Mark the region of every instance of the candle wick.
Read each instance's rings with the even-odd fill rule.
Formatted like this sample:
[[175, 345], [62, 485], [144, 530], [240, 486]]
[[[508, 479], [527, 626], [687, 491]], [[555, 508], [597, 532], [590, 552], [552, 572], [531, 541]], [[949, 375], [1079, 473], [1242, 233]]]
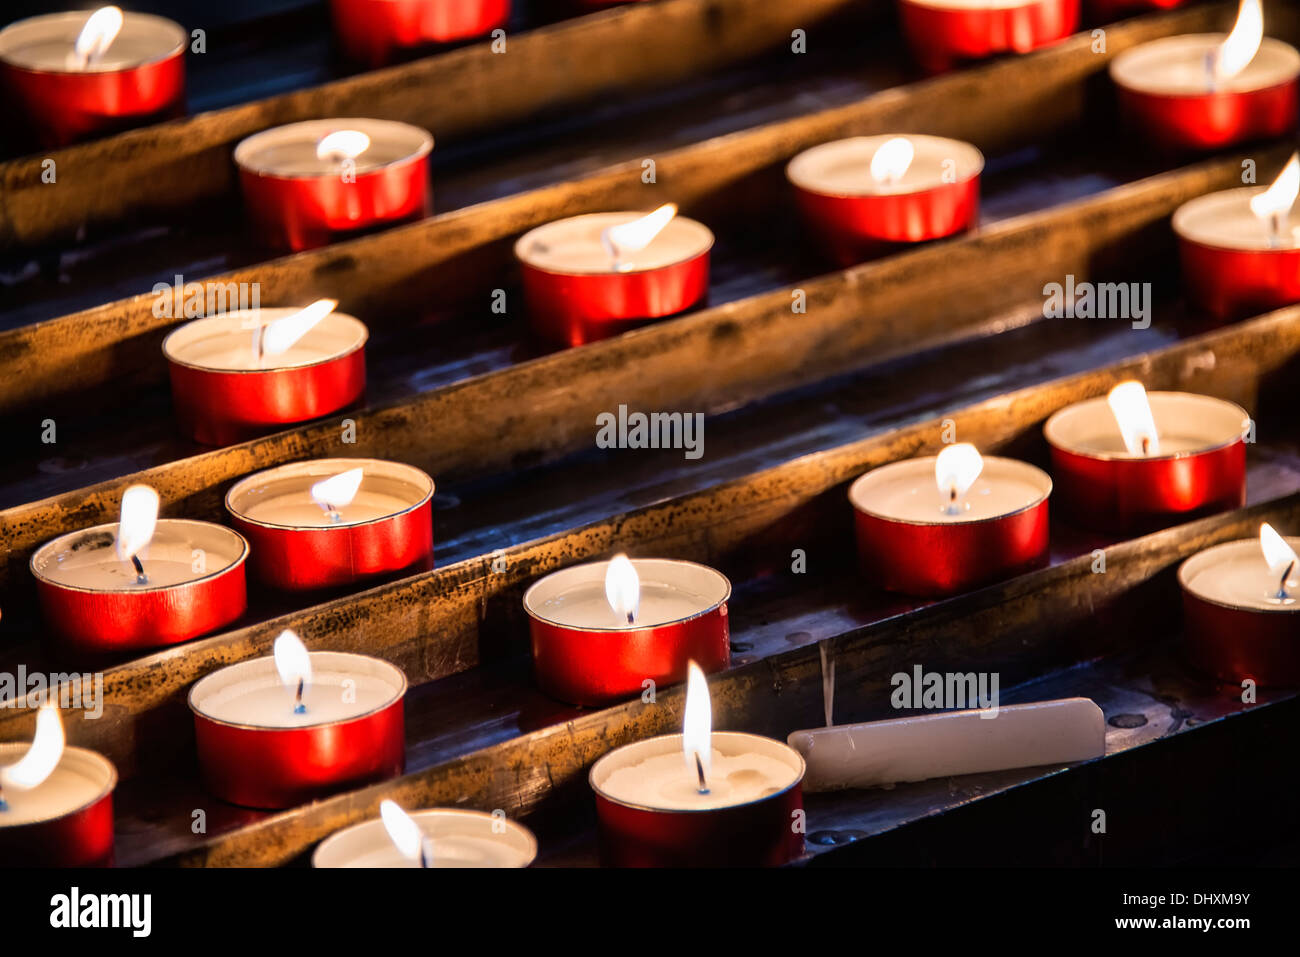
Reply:
[[296, 701], [294, 709], [294, 714], [306, 714], [306, 708], [303, 699], [305, 688], [305, 679], [300, 677], [298, 683], [296, 693]]
[[255, 336], [256, 342], [256, 354], [257, 366], [260, 368], [264, 366], [264, 341], [266, 324], [262, 324], [257, 327]]
[[1151, 441], [1148, 436], [1143, 436], [1141, 440], [1141, 446], [1143, 456], [1149, 455]]
[[627, 613], [626, 618], [627, 624], [632, 625], [635, 621], [635, 613], [630, 610]]
[[697, 750], [694, 754], [698, 779], [698, 790], [700, 794], [709, 794], [709, 789], [706, 779], [700, 755]]
[[331, 505], [327, 503], [322, 503], [323, 507], [327, 511], [327, 516], [332, 523], [338, 523], [342, 521], [341, 514]]
[[1205, 63], [1208, 91], [1212, 93], [1217, 91], [1218, 85], [1218, 71], [1219, 55], [1220, 51], [1218, 47], [1214, 47], [1207, 51], [1205, 58]]
[[1295, 565], [1295, 560], [1289, 563], [1281, 576], [1278, 593], [1275, 597], [1279, 599], [1286, 599], [1290, 597], [1286, 589], [1287, 579], [1294, 569]]
[[432, 840], [426, 836], [421, 839], [420, 860], [420, 867], [426, 869], [433, 867], [433, 845]]
[[4, 797], [3, 785], [0, 785], [0, 812], [8, 811], [8, 805]]
[[1282, 244], [1283, 223], [1284, 215], [1282, 211], [1273, 211], [1270, 216], [1270, 231], [1269, 242], [1270, 248], [1279, 248]]
[[141, 561], [138, 555], [132, 555], [130, 560], [137, 575], [137, 584], [142, 585], [148, 584], [148, 578], [145, 572]]

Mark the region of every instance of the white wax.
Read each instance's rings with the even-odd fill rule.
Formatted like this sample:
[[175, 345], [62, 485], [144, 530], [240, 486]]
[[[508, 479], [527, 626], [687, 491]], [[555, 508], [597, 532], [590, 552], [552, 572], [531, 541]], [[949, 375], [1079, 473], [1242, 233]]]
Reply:
[[[404, 464], [371, 459], [321, 459], [281, 466], [252, 475], [238, 482], [227, 494], [226, 505], [231, 513], [245, 520], [268, 526], [292, 528], [343, 528], [397, 515], [421, 505], [432, 496], [434, 485], [428, 475], [416, 468]], [[311, 487], [322, 480], [356, 468], [364, 469], [361, 485], [351, 504], [331, 502], [340, 518], [337, 522], [311, 496]]]
[[[615, 264], [600, 237], [605, 229], [640, 219], [646, 212], [610, 212], [582, 215], [551, 222], [527, 232], [516, 242], [515, 253], [519, 260], [540, 270], [569, 274], [598, 274], [616, 272]], [[619, 254], [620, 272], [635, 272], [656, 269], [690, 260], [710, 249], [715, 241], [712, 232], [700, 222], [678, 215], [643, 250]]]
[[[1234, 403], [1197, 394], [1153, 391], [1147, 394], [1159, 438], [1160, 458], [1210, 450], [1226, 446], [1242, 436], [1249, 420], [1247, 413]], [[1058, 448], [1089, 456], [1119, 459], [1144, 457], [1128, 453], [1106, 397], [1102, 396], [1073, 404], [1052, 415], [1044, 425], [1044, 433], [1049, 443]]]
[[904, 175], [891, 182], [879, 182], [871, 176], [871, 160], [882, 146], [897, 135], [889, 134], [845, 139], [819, 145], [797, 155], [787, 166], [787, 177], [797, 186], [816, 193], [841, 196], [889, 195], [919, 192], [940, 186], [945, 182], [965, 182], [979, 174], [985, 162], [982, 153], [968, 142], [934, 136], [910, 134], [904, 136], [914, 147], [914, 157]]
[[1051, 492], [1051, 482], [1047, 475], [1033, 466], [1014, 460], [997, 457], [983, 457], [984, 467], [979, 477], [967, 493], [958, 499], [955, 512], [950, 509], [949, 495], [940, 492], [935, 479], [935, 456], [928, 456], [890, 464], [876, 469], [859, 478], [850, 489], [850, 500], [857, 509], [882, 518], [905, 522], [946, 524], [981, 521], [1012, 514], [1040, 502]]
[[351, 171], [360, 174], [417, 160], [432, 151], [433, 140], [428, 132], [410, 124], [365, 118], [339, 118], [303, 121], [273, 128], [251, 136], [240, 142], [234, 152], [235, 163], [263, 175], [292, 178], [340, 175], [344, 168], [337, 158], [318, 159], [316, 146], [325, 136], [338, 131], [353, 130], [367, 134], [370, 145], [354, 158]]
[[1101, 756], [1105, 754], [1105, 725], [1102, 710], [1088, 698], [1075, 698], [1001, 707], [992, 718], [980, 710], [939, 713], [793, 732], [787, 742], [803, 756], [808, 768], [804, 787], [811, 791], [872, 787], [958, 775], [1073, 762]]
[[343, 356], [364, 345], [369, 333], [363, 323], [348, 314], [335, 312], [325, 317], [284, 353], [258, 357], [255, 348], [257, 328], [299, 312], [298, 308], [265, 308], [233, 311], [216, 316], [197, 319], [181, 326], [171, 333], [163, 343], [164, 354], [170, 361], [200, 369], [232, 371], [271, 370], [306, 366]]
[[[1278, 598], [1281, 576], [1271, 571], [1264, 558], [1258, 538], [1227, 543], [1209, 548], [1188, 559], [1179, 569], [1179, 581], [1185, 589], [1205, 600], [1228, 606], [1264, 612], [1297, 613], [1300, 606], [1300, 568], [1294, 569], [1288, 579], [1285, 598]], [[1294, 551], [1300, 552], [1300, 536], [1285, 539]]]
[[1276, 236], [1270, 224], [1254, 215], [1249, 205], [1251, 198], [1266, 191], [1268, 185], [1222, 191], [1198, 197], [1183, 204], [1173, 215], [1172, 225], [1176, 233], [1186, 239], [1205, 245], [1237, 250], [1300, 249], [1300, 222], [1293, 208], [1283, 220]]
[[1170, 96], [1198, 96], [1215, 90], [1228, 93], [1257, 91], [1284, 83], [1300, 74], [1300, 52], [1282, 41], [1265, 37], [1255, 58], [1239, 73], [1215, 84], [1207, 67], [1207, 59], [1226, 39], [1227, 34], [1195, 34], [1161, 38], [1138, 46], [1117, 56], [1109, 67], [1111, 77], [1118, 85], [1141, 92]]
[[[31, 823], [56, 818], [85, 807], [103, 795], [115, 783], [116, 774], [110, 763], [97, 754], [78, 748], [67, 748], [55, 769], [43, 783], [29, 791], [10, 787], [3, 789], [7, 809], [0, 812], [0, 828]], [[14, 764], [28, 752], [30, 742], [0, 744], [0, 768]]]
[[93, 11], [92, 10], [47, 14], [18, 21], [0, 31], [0, 59], [27, 69], [64, 73], [86, 72], [90, 73], [119, 71], [162, 60], [174, 54], [188, 43], [190, 37], [178, 24], [164, 18], [147, 14], [124, 11], [121, 31], [101, 58], [82, 69], [71, 69], [69, 61], [75, 42]]
[[[536, 856], [537, 848], [536, 840], [528, 829], [513, 821], [501, 820], [482, 812], [454, 809], [432, 809], [411, 812], [411, 816], [431, 841], [433, 868], [515, 868], [528, 866]], [[392, 868], [419, 868], [421, 863], [404, 858], [390, 839], [381, 820], [376, 819], [339, 831], [320, 844], [312, 858], [313, 867]]]
[[271, 656], [231, 665], [204, 678], [193, 686], [190, 697], [191, 707], [204, 717], [223, 723], [274, 729], [307, 727], [353, 719], [374, 712], [390, 704], [405, 692], [405, 680], [400, 671], [388, 663], [361, 655], [330, 652], [311, 652], [312, 678], [304, 693], [305, 713], [295, 714], [296, 690], [283, 684]]
[[668, 735], [628, 745], [605, 756], [592, 768], [591, 783], [604, 797], [619, 803], [662, 810], [710, 810], [748, 803], [787, 789], [797, 782], [803, 773], [802, 761], [780, 742], [754, 735], [721, 732], [713, 734], [712, 767], [708, 776], [708, 794], [699, 792], [697, 772], [687, 764], [681, 748], [682, 735]]
[[140, 585], [132, 562], [118, 560], [115, 548], [117, 523], [102, 525], [61, 536], [41, 547], [33, 557], [31, 565], [34, 575], [57, 585], [97, 591], [146, 591], [196, 581], [226, 570], [247, 555], [247, 545], [242, 537], [232, 530], [211, 523], [171, 519], [158, 521], [152, 542], [139, 555], [148, 580]]
[[728, 599], [731, 587], [725, 576], [713, 569], [690, 562], [653, 559], [633, 559], [632, 564], [640, 579], [641, 597], [635, 620], [630, 624], [616, 615], [605, 596], [605, 576], [609, 563], [604, 561], [572, 566], [547, 576], [529, 588], [523, 599], [526, 612], [537, 618], [558, 625], [585, 629], [617, 631], [657, 626], [690, 618], [711, 610]]

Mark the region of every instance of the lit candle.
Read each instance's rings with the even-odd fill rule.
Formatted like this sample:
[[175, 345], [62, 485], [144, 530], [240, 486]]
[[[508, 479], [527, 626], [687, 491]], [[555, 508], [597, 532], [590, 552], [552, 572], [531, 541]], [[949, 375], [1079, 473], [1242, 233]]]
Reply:
[[580, 705], [598, 705], [643, 693], [649, 681], [661, 686], [682, 681], [690, 661], [699, 661], [707, 671], [721, 670], [729, 664], [728, 602], [731, 583], [718, 571], [692, 562], [655, 559], [629, 559], [621, 554], [610, 561], [573, 566], [548, 575], [529, 588], [522, 601], [530, 619], [534, 670], [540, 688], [555, 698]]
[[1279, 686], [1300, 683], [1300, 578], [1296, 573], [1299, 538], [1283, 538], [1267, 522], [1261, 526], [1259, 538], [1230, 542], [1211, 547], [1184, 561], [1177, 574], [1183, 595], [1186, 640], [1192, 661], [1203, 670], [1236, 684], [1248, 677], [1263, 685]]
[[67, 747], [56, 703], [48, 700], [37, 713], [35, 736], [30, 744], [0, 743], [0, 866], [80, 867], [109, 865], [112, 861], [114, 843], [112, 797], [117, 778], [115, 767], [99, 754], [85, 749]]
[[428, 157], [434, 142], [428, 131], [407, 124], [373, 119], [349, 118], [298, 122], [257, 133], [240, 142], [234, 152], [248, 209], [260, 237], [271, 245], [299, 250], [327, 244], [342, 235], [424, 216], [430, 208]]
[[887, 590], [922, 596], [947, 595], [1008, 577], [1046, 562], [1048, 545], [1048, 500], [1052, 490], [1052, 479], [1032, 465], [1007, 458], [981, 456], [972, 444], [962, 443], [946, 447], [938, 456], [923, 457], [884, 465], [858, 478], [849, 489], [849, 499], [855, 510], [859, 555], [868, 578]]
[[373, 459], [321, 459], [276, 467], [241, 479], [227, 493], [225, 504], [234, 526], [252, 542], [252, 567], [255, 577], [273, 587], [290, 590], [314, 589], [348, 584], [379, 574], [431, 568], [433, 556], [432, 498], [435, 484], [426, 473], [410, 465]]
[[802, 804], [803, 759], [782, 742], [757, 735], [711, 731], [711, 708], [704, 672], [691, 663], [682, 734], [662, 736], [629, 744], [606, 754], [593, 765], [589, 779], [596, 796], [603, 863], [615, 866], [781, 865], [801, 855], [803, 848], [802, 830], [795, 826]]
[[795, 188], [800, 207], [814, 233], [838, 261], [847, 265], [889, 250], [893, 244], [926, 241], [973, 229], [978, 223], [980, 174], [985, 160], [978, 149], [962, 141], [926, 135], [893, 136], [883, 135], [845, 139], [823, 144], [798, 154], [787, 166], [786, 175]]
[[419, 867], [442, 868], [521, 868], [530, 865], [537, 853], [537, 840], [525, 826], [496, 815], [472, 810], [439, 808], [406, 813], [394, 802], [386, 800], [381, 803], [381, 817], [340, 831], [321, 843], [312, 856], [313, 866], [323, 868], [402, 868]]
[[1115, 387], [1108, 396], [1082, 401], [1059, 411], [1048, 419], [1043, 430], [1049, 445], [1058, 497], [1073, 520], [1082, 527], [1115, 532], [1147, 530], [1244, 505], [1246, 477], [1244, 435], [1250, 424], [1248, 414], [1237, 405], [1223, 400], [1188, 393], [1146, 392], [1139, 382], [1124, 382]]
[[1190, 304], [1218, 319], [1243, 318], [1300, 301], [1300, 226], [1293, 214], [1300, 187], [1300, 154], [1294, 154], [1270, 186], [1239, 188], [1205, 195], [1184, 203], [1176, 212], [1171, 223], [1179, 238], [1183, 281]]
[[1036, 766], [1059, 765], [1105, 755], [1105, 721], [1101, 709], [1088, 698], [1074, 698], [979, 710], [943, 712], [864, 723], [798, 731], [789, 735], [788, 744], [802, 755], [808, 767], [804, 788], [813, 791], [877, 787], [936, 778]]
[[1265, 37], [1260, 0], [1241, 0], [1237, 21], [1229, 34], [1204, 34], [1167, 37], [1142, 44], [1117, 56], [1108, 67], [1119, 92], [1121, 108], [1136, 131], [1164, 146], [1176, 149], [1218, 149], [1248, 140], [1280, 137], [1294, 130], [1300, 98], [1300, 51], [1281, 41]]
[[515, 244], [514, 252], [520, 264], [530, 317], [537, 334], [552, 341], [574, 345], [613, 335], [644, 321], [674, 315], [702, 302], [707, 296], [712, 233], [703, 223], [678, 215], [675, 204], [666, 204], [648, 214], [621, 212], [588, 214], [551, 222], [525, 233]]
[[335, 37], [346, 55], [371, 67], [382, 66], [415, 52], [428, 45], [453, 43], [484, 35], [506, 24], [511, 10], [511, 0], [331, 0], [330, 7]]
[[1026, 53], [1062, 40], [1073, 32], [1079, 20], [1080, 0], [899, 0], [901, 26], [916, 59], [928, 72], [942, 72], [953, 68], [962, 62], [1007, 53]]
[[177, 415], [188, 432], [204, 444], [219, 445], [240, 441], [274, 428], [331, 414], [360, 399], [365, 389], [365, 345], [369, 334], [365, 325], [352, 316], [334, 311], [338, 302], [324, 298], [301, 309], [277, 308], [239, 310], [189, 322], [172, 332], [161, 346], [167, 359]]
[[248, 543], [235, 531], [211, 523], [178, 519], [158, 520], [158, 494], [148, 486], [135, 485], [123, 492], [120, 522], [72, 532], [49, 541], [35, 552], [30, 562], [46, 622], [56, 639], [71, 651], [95, 655], [145, 650], [185, 641], [217, 629], [241, 617], [246, 607], [244, 564], [249, 552]]
[[401, 670], [381, 660], [361, 655], [332, 652], [308, 652], [294, 633], [286, 630], [277, 638], [272, 656], [236, 663], [206, 676], [192, 687], [188, 701], [194, 716], [198, 756], [205, 788], [222, 799], [245, 806], [271, 808], [294, 806], [346, 788], [402, 773], [405, 753], [403, 703], [407, 682]]
[[0, 32], [0, 87], [8, 103], [17, 108], [20, 122], [41, 146], [58, 147], [90, 137], [181, 115], [184, 105], [184, 51], [190, 39], [184, 29], [168, 19], [141, 13], [124, 13], [115, 6], [105, 6], [88, 15], [80, 11], [40, 15], [12, 23]]

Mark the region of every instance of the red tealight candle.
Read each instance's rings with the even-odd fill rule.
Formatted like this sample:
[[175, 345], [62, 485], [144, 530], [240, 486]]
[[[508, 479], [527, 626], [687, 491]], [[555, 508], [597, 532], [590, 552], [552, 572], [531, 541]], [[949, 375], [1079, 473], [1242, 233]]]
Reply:
[[425, 216], [430, 208], [428, 157], [434, 142], [428, 131], [407, 124], [373, 119], [348, 118], [304, 121], [263, 131], [240, 142], [234, 152], [246, 203], [259, 236], [271, 245], [296, 251], [326, 244], [349, 233]]
[[453, 43], [483, 35], [505, 25], [511, 12], [511, 0], [331, 0], [330, 6], [335, 36], [347, 57], [375, 67], [385, 65], [403, 54], [427, 45]]
[[577, 705], [598, 705], [641, 694], [648, 680], [663, 686], [683, 680], [690, 660], [699, 661], [706, 670], [715, 671], [728, 667], [730, 654], [727, 605], [731, 583], [715, 569], [685, 561], [618, 557], [612, 560], [569, 567], [547, 576], [530, 587], [522, 599], [530, 620], [534, 668], [539, 686], [549, 695]]
[[1214, 150], [1249, 140], [1280, 137], [1294, 131], [1300, 99], [1300, 52], [1286, 43], [1263, 36], [1263, 20], [1258, 0], [1242, 0], [1239, 16], [1232, 33], [1177, 36], [1155, 40], [1118, 55], [1108, 67], [1118, 89], [1121, 110], [1133, 128], [1163, 147], [1179, 150]]
[[980, 175], [985, 159], [976, 147], [958, 140], [922, 135], [898, 136], [882, 135], [847, 139], [823, 144], [798, 154], [787, 166], [787, 177], [795, 187], [799, 205], [813, 232], [840, 264], [849, 265], [891, 249], [894, 245], [936, 239], [974, 228], [978, 224]]
[[189, 37], [180, 25], [160, 17], [105, 7], [89, 15], [79, 11], [41, 15], [18, 21], [0, 31], [0, 87], [27, 132], [41, 147], [61, 147], [83, 139], [178, 116], [184, 112], [184, 53]]
[[157, 520], [158, 496], [147, 486], [130, 486], [123, 495], [121, 521], [69, 533], [49, 541], [35, 552], [30, 562], [45, 620], [54, 638], [70, 651], [98, 656], [146, 650], [182, 642], [216, 630], [240, 617], [246, 608], [245, 561], [249, 553], [248, 543], [235, 531], [211, 523], [179, 519]]
[[849, 497], [855, 509], [858, 547], [864, 571], [871, 580], [887, 590], [920, 596], [945, 596], [1003, 579], [1046, 563], [1049, 543], [1048, 501], [1053, 487], [1050, 477], [1032, 465], [1007, 458], [981, 457], [972, 444], [959, 444], [946, 447], [940, 455], [891, 463], [864, 474], [850, 486]]
[[1114, 532], [1144, 531], [1243, 506], [1246, 482], [1244, 433], [1250, 427], [1247, 412], [1229, 401], [1186, 393], [1162, 392], [1146, 393], [1138, 382], [1127, 382], [1115, 387], [1108, 397], [1087, 400], [1058, 411], [1047, 420], [1043, 431], [1049, 444], [1058, 497], [1073, 521], [1081, 527]]
[[1300, 684], [1300, 585], [1295, 578], [1300, 538], [1285, 539], [1267, 524], [1263, 524], [1259, 538], [1226, 543], [1207, 549], [1186, 560], [1180, 567], [1178, 577], [1183, 596], [1185, 638], [1192, 661], [1201, 669], [1234, 684], [1248, 677], [1265, 686], [1283, 686]]
[[118, 778], [113, 764], [100, 755], [87, 749], [67, 747], [56, 704], [47, 703], [38, 711], [35, 737], [30, 746], [22, 743], [0, 743], [0, 867], [110, 867], [114, 854], [113, 793]]
[[282, 426], [324, 416], [356, 402], [364, 392], [366, 327], [352, 316], [333, 311], [335, 300], [321, 300], [303, 309], [279, 308], [239, 310], [187, 323], [170, 334], [161, 347], [168, 361], [175, 410], [184, 428], [198, 441], [210, 445], [231, 444]]
[[964, 60], [980, 59], [1004, 53], [1026, 53], [1062, 40], [1074, 31], [1079, 19], [1079, 0], [899, 0], [901, 25], [916, 59], [929, 72], [944, 72]]
[[412, 466], [383, 460], [337, 458], [294, 463], [256, 473], [237, 482], [224, 500], [233, 525], [252, 543], [252, 573], [265, 584], [284, 590], [307, 590], [349, 584], [379, 574], [431, 568], [433, 556], [432, 498], [435, 483], [426, 473]]
[[578, 345], [622, 332], [639, 322], [674, 315], [702, 302], [707, 297], [712, 231], [697, 221], [676, 215], [676, 205], [668, 204], [645, 216], [630, 212], [588, 214], [552, 222], [525, 233], [515, 244], [515, 254], [520, 263], [525, 295], [534, 330], [545, 339], [569, 345]]
[[1261, 313], [1300, 301], [1300, 224], [1294, 224], [1291, 214], [1300, 185], [1300, 154], [1296, 154], [1271, 187], [1247, 187], [1213, 193], [1189, 201], [1177, 210], [1171, 223], [1178, 236], [1183, 280], [1190, 304], [1218, 319], [1233, 319]]
[[803, 854], [803, 833], [797, 822], [802, 816], [802, 781], [806, 765], [798, 752], [779, 741], [757, 735], [731, 732], [713, 732], [708, 692], [703, 673], [693, 665], [689, 678], [682, 734], [660, 736], [620, 747], [596, 761], [588, 777], [596, 797], [601, 861], [608, 867], [780, 866]]
[[403, 702], [407, 684], [403, 671], [386, 662], [362, 655], [331, 652], [308, 652], [293, 632], [285, 631], [277, 638], [273, 655], [228, 666], [201, 679], [190, 689], [189, 704], [194, 716], [197, 752], [203, 785], [211, 794], [237, 805], [261, 808], [285, 808], [312, 801], [335, 791], [356, 787], [402, 773], [405, 754]]
[[339, 831], [321, 843], [311, 857], [315, 868], [520, 868], [529, 866], [537, 855], [537, 841], [531, 831], [517, 822], [509, 821], [498, 815], [466, 809], [434, 808], [406, 813], [392, 801], [381, 802], [381, 819], [371, 820]]

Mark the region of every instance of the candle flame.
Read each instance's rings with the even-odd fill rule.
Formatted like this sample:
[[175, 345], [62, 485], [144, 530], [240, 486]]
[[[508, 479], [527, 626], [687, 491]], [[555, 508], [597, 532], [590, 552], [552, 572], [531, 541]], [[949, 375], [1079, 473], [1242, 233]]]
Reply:
[[1293, 153], [1289, 161], [1273, 183], [1263, 192], [1252, 197], [1249, 204], [1254, 215], [1272, 229], [1276, 229], [1277, 224], [1288, 216], [1300, 192], [1300, 153]]
[[158, 493], [149, 486], [134, 485], [127, 488], [123, 494], [115, 550], [120, 561], [128, 561], [137, 556], [148, 546], [155, 532], [160, 504]]
[[107, 51], [118, 35], [123, 25], [124, 15], [120, 8], [111, 5], [96, 9], [87, 20], [74, 43], [72, 62], [76, 68], [83, 69], [99, 60]]
[[381, 818], [385, 829], [390, 839], [403, 857], [410, 861], [422, 863], [428, 867], [429, 859], [428, 848], [430, 841], [416, 821], [392, 800], [385, 799], [381, 802], [380, 809]]
[[969, 443], [958, 443], [945, 447], [937, 456], [935, 466], [936, 482], [941, 494], [954, 500], [964, 495], [978, 478], [982, 471], [983, 465], [982, 457], [974, 445]]
[[688, 666], [688, 673], [683, 725], [683, 752], [685, 761], [693, 780], [702, 775], [703, 779], [701, 790], [707, 790], [707, 782], [711, 767], [711, 743], [712, 727], [711, 702], [706, 679], [701, 668], [692, 660]]
[[1217, 51], [1217, 55], [1213, 59], [1214, 78], [1218, 81], [1229, 79], [1241, 73], [1254, 58], [1260, 47], [1263, 36], [1263, 19], [1260, 0], [1242, 0], [1234, 27]]
[[31, 790], [42, 784], [57, 767], [65, 749], [65, 736], [56, 701], [50, 699], [43, 704], [37, 714], [35, 734], [30, 748], [19, 761], [0, 770], [0, 786], [17, 790]]
[[1108, 395], [1108, 402], [1120, 430], [1126, 450], [1132, 455], [1142, 456], [1159, 455], [1159, 438], [1146, 391], [1139, 381], [1126, 381], [1115, 386]]
[[320, 299], [292, 314], [276, 320], [262, 327], [257, 344], [258, 352], [263, 355], [278, 355], [287, 351], [338, 307], [338, 301], [333, 299]]
[[878, 184], [894, 184], [904, 176], [912, 164], [916, 152], [911, 141], [903, 137], [897, 137], [888, 140], [879, 147], [871, 159], [870, 172], [872, 177]]
[[1297, 554], [1279, 533], [1268, 523], [1263, 523], [1260, 528], [1260, 543], [1262, 552], [1271, 572], [1275, 575], [1280, 575], [1297, 563]]
[[342, 472], [313, 484], [310, 490], [310, 494], [314, 502], [327, 510], [340, 508], [349, 505], [356, 496], [364, 476], [364, 469], [359, 467]]
[[673, 203], [669, 203], [640, 218], [605, 229], [601, 235], [601, 240], [615, 262], [624, 254], [638, 252], [644, 249], [662, 232], [677, 215], [678, 207]]
[[639, 577], [633, 564], [625, 554], [615, 555], [608, 564], [605, 576], [605, 592], [608, 603], [620, 624], [625, 623], [630, 624], [634, 622], [639, 607], [640, 591]]
[[292, 630], [286, 629], [280, 633], [274, 643], [273, 654], [277, 671], [284, 686], [296, 692], [300, 684], [305, 686], [310, 684], [312, 677], [312, 668], [309, 652], [298, 637]]
[[363, 132], [355, 130], [339, 130], [330, 133], [319, 140], [316, 147], [317, 158], [323, 161], [341, 162], [354, 159], [371, 146], [371, 138]]

